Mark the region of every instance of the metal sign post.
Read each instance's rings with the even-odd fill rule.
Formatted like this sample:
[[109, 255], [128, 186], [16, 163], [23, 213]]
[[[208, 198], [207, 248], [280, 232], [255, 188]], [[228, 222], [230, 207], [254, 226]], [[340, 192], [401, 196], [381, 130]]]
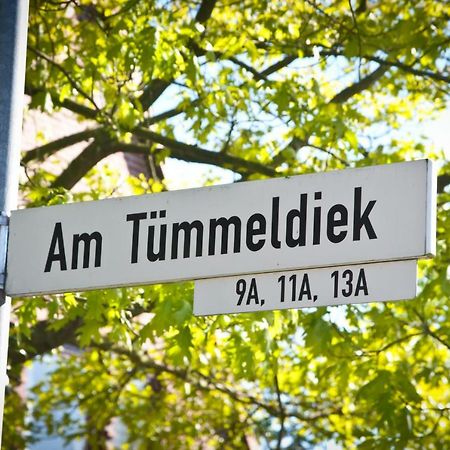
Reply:
[[8, 217], [10, 210], [16, 207], [18, 186], [18, 176], [24, 88], [26, 45], [28, 13], [28, 0], [0, 0], [0, 215], [0, 302], [3, 306], [0, 306], [0, 446], [3, 418], [5, 387], [8, 381], [6, 373], [9, 327], [11, 303], [10, 298], [6, 297], [4, 291]]

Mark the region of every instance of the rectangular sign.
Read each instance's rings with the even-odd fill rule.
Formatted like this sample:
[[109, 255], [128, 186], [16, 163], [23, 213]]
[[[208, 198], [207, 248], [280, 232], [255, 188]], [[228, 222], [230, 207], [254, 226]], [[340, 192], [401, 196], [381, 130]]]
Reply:
[[11, 216], [10, 225], [6, 291], [12, 296], [84, 290], [107, 287], [158, 283], [315, 267], [321, 267], [403, 259], [415, 259], [432, 255], [435, 247], [435, 177], [430, 160], [410, 162], [211, 187], [14, 211]]
[[291, 309], [382, 301], [407, 299], [416, 297], [416, 261], [397, 261], [395, 262], [375, 263], [363, 265], [342, 266], [314, 269], [210, 279], [196, 281], [194, 299], [194, 315], [205, 315]]

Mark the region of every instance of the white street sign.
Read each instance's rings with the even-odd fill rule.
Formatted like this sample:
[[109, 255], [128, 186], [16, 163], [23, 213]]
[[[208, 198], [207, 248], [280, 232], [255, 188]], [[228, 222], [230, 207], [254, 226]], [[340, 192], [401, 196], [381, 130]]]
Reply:
[[146, 284], [316, 267], [321, 267], [403, 259], [415, 259], [432, 255], [435, 250], [435, 177], [430, 160], [411, 162], [212, 187], [15, 211], [11, 215], [6, 292], [12, 296], [83, 290], [106, 287]]
[[408, 299], [416, 297], [416, 261], [410, 260], [359, 265], [333, 267], [293, 271], [200, 280], [195, 282], [194, 315], [205, 315], [291, 309], [382, 301]]

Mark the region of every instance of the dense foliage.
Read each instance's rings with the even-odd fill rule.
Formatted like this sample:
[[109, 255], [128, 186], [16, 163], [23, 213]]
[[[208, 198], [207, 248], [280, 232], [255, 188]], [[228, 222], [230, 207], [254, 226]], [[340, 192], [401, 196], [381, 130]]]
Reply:
[[[41, 145], [23, 154], [22, 164], [27, 175], [21, 188], [22, 199], [29, 207], [110, 196], [118, 180], [95, 165], [116, 152], [145, 154], [154, 175], [129, 183], [133, 193], [156, 192], [167, 187], [160, 164], [169, 157], [233, 170], [237, 179], [257, 179], [431, 157], [440, 166], [438, 208], [438, 253], [435, 260], [420, 262], [420, 295], [414, 301], [197, 318], [192, 315], [192, 283], [97, 291], [14, 300], [14, 318], [10, 346], [10, 389], [7, 396], [4, 447], [18, 450], [44, 430], [70, 439], [87, 438], [89, 449], [113, 447], [110, 430], [125, 425], [127, 433], [123, 449], [260, 448], [287, 449], [332, 447], [369, 449], [442, 448], [450, 447], [450, 328], [449, 295], [450, 234], [449, 199], [450, 167], [439, 149], [433, 149], [415, 130], [448, 107], [450, 79], [449, 60], [450, 9], [446, 1], [316, 0], [205, 0], [189, 2], [177, 0], [31, 0], [26, 88], [33, 108], [51, 115], [65, 109], [78, 117], [85, 130]], [[25, 400], [17, 389], [24, 366], [52, 354], [53, 369]], [[85, 147], [65, 165], [48, 165], [58, 154], [77, 142]]]

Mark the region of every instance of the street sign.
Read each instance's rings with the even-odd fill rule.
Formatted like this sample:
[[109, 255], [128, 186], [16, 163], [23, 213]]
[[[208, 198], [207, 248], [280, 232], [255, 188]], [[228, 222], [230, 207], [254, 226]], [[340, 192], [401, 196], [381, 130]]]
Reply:
[[14, 296], [177, 281], [316, 267], [322, 267], [425, 257], [433, 255], [435, 246], [435, 177], [430, 160], [410, 162], [204, 188], [15, 211], [11, 215], [6, 288], [8, 295]]
[[416, 261], [409, 260], [361, 265], [344, 266], [240, 276], [199, 280], [195, 283], [194, 304], [194, 315], [206, 315], [291, 309], [382, 301], [408, 299], [416, 296]]

